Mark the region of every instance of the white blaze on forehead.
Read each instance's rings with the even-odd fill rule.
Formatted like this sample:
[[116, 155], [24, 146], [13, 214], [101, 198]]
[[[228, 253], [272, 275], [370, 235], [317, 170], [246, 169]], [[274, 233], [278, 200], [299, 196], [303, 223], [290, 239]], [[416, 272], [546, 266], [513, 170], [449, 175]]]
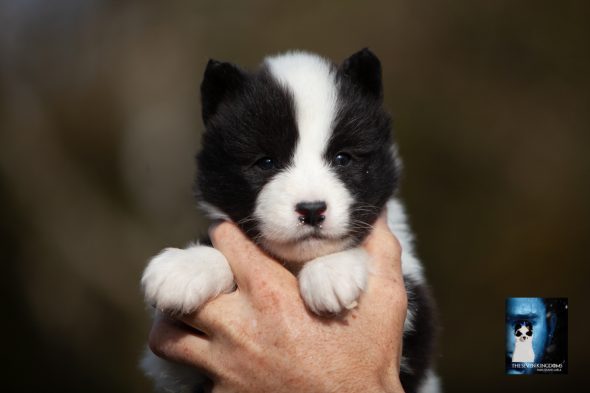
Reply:
[[517, 330], [519, 331], [523, 334], [526, 334], [529, 330], [526, 326], [523, 326]]
[[274, 78], [291, 92], [295, 103], [297, 125], [299, 132], [299, 140], [295, 158], [299, 159], [303, 155], [320, 157], [324, 150], [330, 137], [337, 106], [337, 90], [334, 72], [330, 63], [325, 59], [316, 55], [303, 52], [289, 52], [289, 53], [267, 58], [265, 62]]
[[[263, 187], [258, 197], [254, 215], [259, 220], [262, 236], [261, 240], [270, 251], [288, 260], [308, 260], [317, 256], [342, 250], [350, 243], [348, 239], [343, 239], [349, 229], [350, 208], [353, 201], [351, 194], [323, 157], [332, 133], [332, 129], [337, 110], [337, 89], [335, 71], [328, 61], [316, 55], [303, 52], [291, 52], [266, 59], [265, 63], [271, 75], [293, 98], [298, 134], [297, 145], [293, 155], [292, 162]], [[300, 238], [314, 230], [310, 227], [299, 223], [295, 207], [299, 202], [323, 201], [327, 204], [326, 218], [322, 225], [322, 233], [330, 239], [310, 242], [297, 242]]]

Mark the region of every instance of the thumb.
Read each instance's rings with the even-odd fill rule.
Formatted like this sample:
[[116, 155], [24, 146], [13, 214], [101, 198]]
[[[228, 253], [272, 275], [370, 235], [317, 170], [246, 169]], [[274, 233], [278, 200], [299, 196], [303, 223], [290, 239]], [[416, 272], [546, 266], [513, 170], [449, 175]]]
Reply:
[[368, 253], [372, 258], [372, 267], [376, 274], [389, 276], [393, 275], [397, 277], [401, 276], [401, 246], [398, 240], [388, 227], [387, 220], [387, 211], [384, 209], [375, 223], [372, 231], [364, 242], [363, 246]]

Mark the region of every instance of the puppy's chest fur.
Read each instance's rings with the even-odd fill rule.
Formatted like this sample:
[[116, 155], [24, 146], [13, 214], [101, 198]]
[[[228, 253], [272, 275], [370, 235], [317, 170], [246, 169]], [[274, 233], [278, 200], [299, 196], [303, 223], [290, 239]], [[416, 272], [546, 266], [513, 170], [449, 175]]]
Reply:
[[533, 348], [533, 325], [529, 322], [520, 322], [515, 328], [514, 334], [515, 336], [515, 345], [512, 358], [512, 362], [534, 362], [535, 356]]
[[[297, 275], [302, 299], [310, 310], [318, 314], [338, 314], [354, 308], [367, 285], [369, 270], [368, 256], [358, 245], [366, 237], [379, 214], [387, 206], [388, 225], [402, 245], [402, 265], [409, 303], [404, 329], [403, 357], [400, 376], [405, 392], [433, 392], [438, 390], [438, 383], [431, 369], [434, 330], [433, 308], [420, 264], [414, 253], [411, 234], [402, 204], [395, 196], [400, 166], [391, 130], [391, 121], [382, 104], [381, 64], [374, 54], [365, 49], [336, 65], [319, 56], [303, 52], [293, 52], [267, 58], [256, 72], [247, 72], [232, 64], [209, 61], [201, 88], [204, 131], [195, 189], [200, 205], [211, 218], [233, 221], [266, 252], [289, 265]], [[146, 301], [161, 311], [189, 313], [211, 298], [234, 289], [234, 279], [227, 260], [220, 252], [205, 243], [181, 249], [169, 248], [152, 259], [145, 270], [142, 280]], [[144, 360], [145, 371], [154, 377], [158, 386], [169, 391], [193, 391], [201, 382], [202, 376], [148, 355]]]
[[515, 343], [515, 346], [512, 359], [513, 362], [534, 362], [534, 352], [532, 344], [532, 340], [522, 342], [517, 340]]

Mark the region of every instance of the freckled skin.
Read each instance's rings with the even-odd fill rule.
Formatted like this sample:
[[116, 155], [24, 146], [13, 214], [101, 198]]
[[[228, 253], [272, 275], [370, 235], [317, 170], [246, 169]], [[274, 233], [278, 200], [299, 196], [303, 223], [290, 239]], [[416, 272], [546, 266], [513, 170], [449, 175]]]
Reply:
[[[392, 236], [384, 221], [380, 221], [365, 245], [367, 252], [374, 257], [376, 270], [384, 273], [371, 278], [367, 292], [360, 301], [359, 307], [342, 320], [318, 318], [309, 312], [301, 300], [295, 276], [260, 251], [250, 254], [239, 251], [253, 246], [235, 226], [225, 222], [223, 237], [211, 236], [215, 246], [228, 256], [242, 289], [213, 300], [194, 313], [183, 317], [182, 322], [190, 326], [215, 325], [215, 333], [204, 341], [194, 339], [168, 320], [158, 320], [152, 330], [150, 346], [160, 355], [187, 364], [203, 367], [212, 378], [216, 393], [331, 393], [336, 392], [403, 393], [398, 374], [400, 359], [403, 323], [407, 305], [407, 301], [404, 285], [392, 283], [391, 277], [401, 277], [399, 245], [391, 240]], [[396, 256], [393, 264], [389, 254], [385, 260], [380, 250], [384, 247], [392, 247]], [[260, 269], [254, 274], [246, 267], [254, 257]], [[365, 302], [371, 307], [362, 307]]]

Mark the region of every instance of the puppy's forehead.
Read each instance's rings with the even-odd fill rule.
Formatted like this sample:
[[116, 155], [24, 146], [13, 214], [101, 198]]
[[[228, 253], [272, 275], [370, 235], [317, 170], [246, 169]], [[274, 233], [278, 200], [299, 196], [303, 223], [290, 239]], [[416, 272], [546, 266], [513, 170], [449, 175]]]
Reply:
[[327, 60], [319, 56], [304, 52], [291, 52], [266, 58], [265, 63], [271, 75], [293, 98], [295, 109], [295, 115], [301, 143], [305, 143], [305, 151], [313, 150], [317, 152], [325, 147], [332, 131], [332, 125], [336, 116], [338, 92], [336, 82], [336, 72], [332, 64]]

